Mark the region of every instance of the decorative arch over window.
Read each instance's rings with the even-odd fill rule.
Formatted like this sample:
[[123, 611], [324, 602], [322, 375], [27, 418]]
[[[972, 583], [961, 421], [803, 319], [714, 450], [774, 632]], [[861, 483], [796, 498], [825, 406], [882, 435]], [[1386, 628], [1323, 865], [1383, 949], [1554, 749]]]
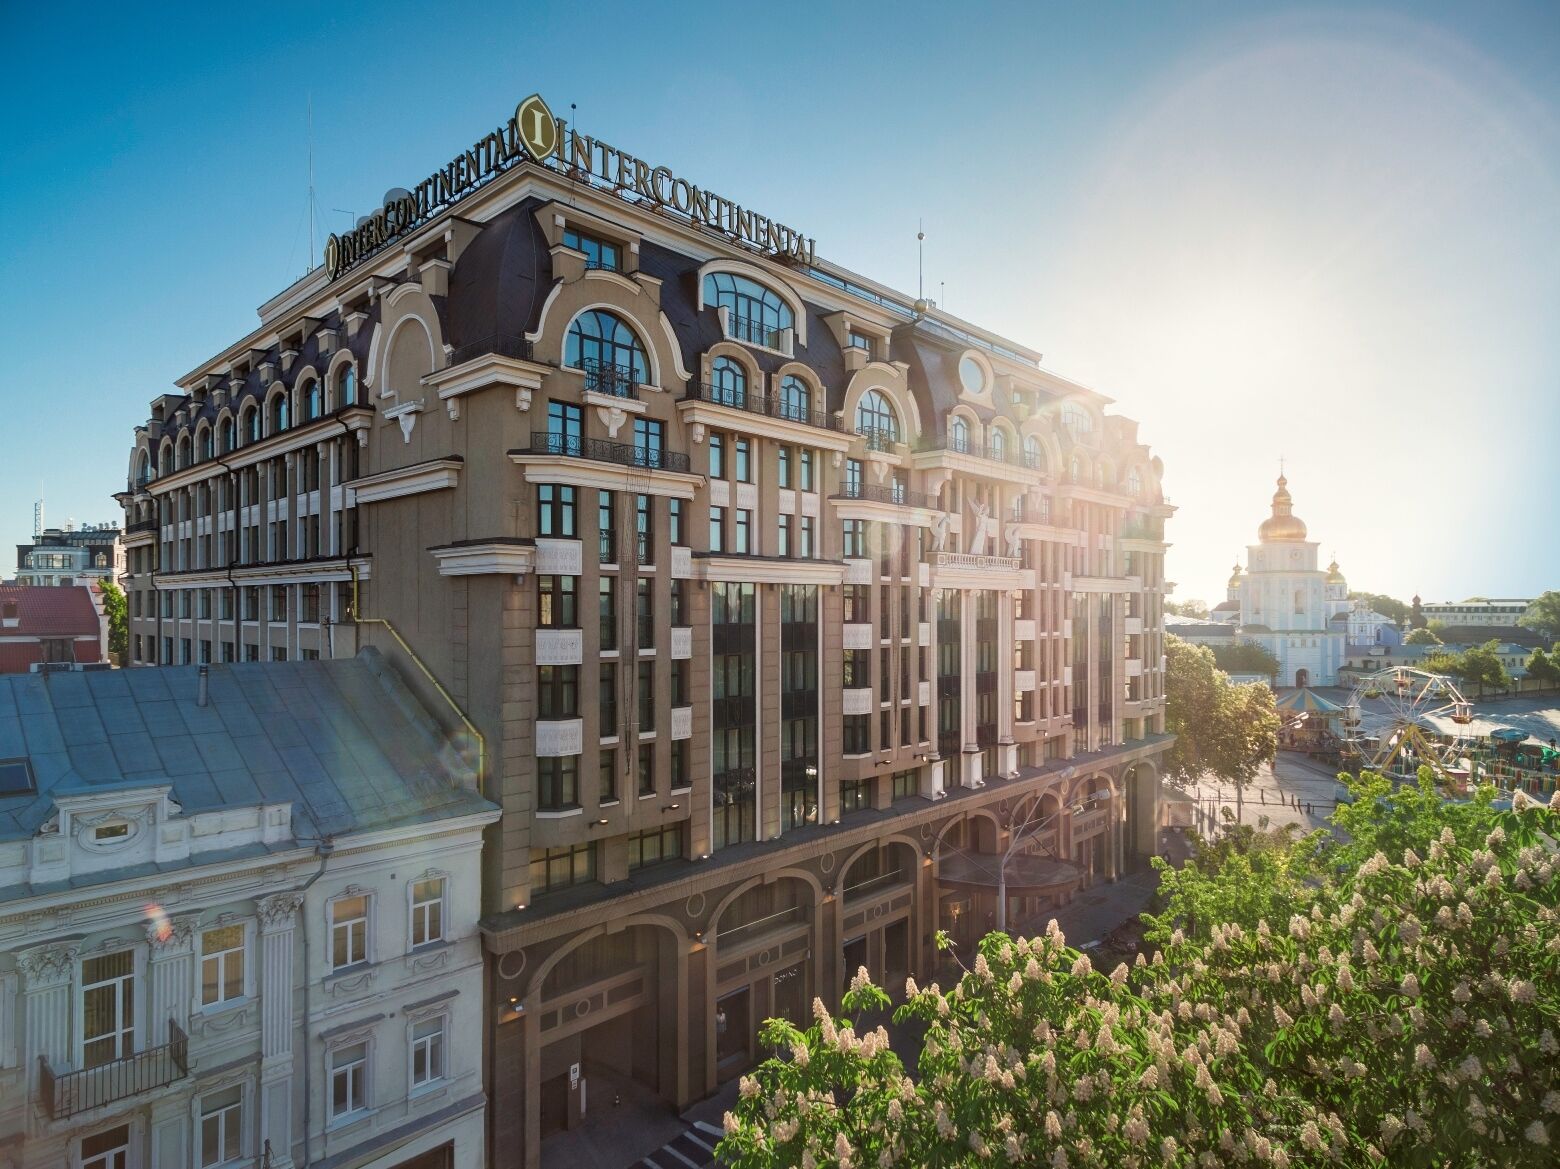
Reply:
[[711, 400], [718, 403], [745, 409], [747, 389], [747, 372], [740, 363], [727, 356], [718, 356], [711, 363]]
[[299, 396], [303, 412], [303, 421], [315, 420], [324, 414], [323, 390], [320, 381], [316, 378], [310, 377], [299, 390]]
[[272, 435], [285, 430], [290, 426], [290, 407], [287, 395], [283, 393], [275, 394], [268, 404], [269, 415], [268, 422], [268, 430]]
[[866, 391], [858, 404], [856, 412], [856, 429], [858, 433], [867, 437], [870, 445], [874, 442], [900, 442], [900, 428], [897, 413], [888, 398], [881, 390], [874, 388]]
[[191, 461], [191, 439], [186, 433], [177, 440], [175, 466], [179, 468], [189, 467]]
[[225, 415], [218, 423], [218, 450], [224, 454], [231, 452], [235, 445], [235, 425], [231, 416]]
[[951, 421], [949, 429], [949, 449], [958, 452], [968, 452], [970, 448], [970, 428], [968, 423], [962, 416], [955, 416]]
[[243, 441], [246, 445], [258, 442], [261, 437], [261, 418], [260, 411], [255, 405], [251, 404], [243, 412], [241, 422]]
[[644, 346], [634, 329], [615, 313], [602, 309], [592, 309], [581, 313], [572, 323], [567, 334], [564, 365], [585, 371], [587, 389], [610, 393], [629, 386], [648, 383], [648, 360]]
[[160, 474], [166, 475], [174, 471], [174, 450], [172, 442], [168, 439], [162, 446], [159, 453]]
[[209, 461], [213, 456], [213, 433], [210, 427], [203, 426], [197, 433], [196, 446], [196, 461]]
[[1061, 413], [1062, 424], [1074, 442], [1084, 441], [1093, 432], [1094, 424], [1092, 415], [1082, 404], [1075, 401], [1069, 401], [1062, 406]]
[[358, 400], [357, 374], [355, 364], [349, 361], [340, 366], [335, 375], [335, 385], [334, 400], [337, 407], [356, 405]]
[[1027, 468], [1045, 471], [1046, 463], [1043, 447], [1037, 436], [1031, 434], [1025, 438], [1023, 447], [1024, 453], [1024, 461]]
[[1134, 497], [1140, 497], [1143, 492], [1143, 482], [1141, 473], [1137, 467], [1129, 469], [1126, 485], [1128, 494]]
[[1084, 475], [1084, 470], [1082, 462], [1078, 456], [1074, 455], [1071, 460], [1069, 468], [1069, 481], [1074, 484], [1082, 483]]
[[785, 376], [780, 382], [778, 407], [780, 416], [789, 420], [806, 422], [810, 419], [812, 404], [811, 388], [801, 378], [793, 374]]
[[138, 453], [136, 461], [135, 486], [142, 486], [149, 482], [151, 475], [151, 458], [147, 451], [143, 450]]
[[988, 435], [988, 453], [991, 458], [998, 461], [1005, 461], [1007, 457], [1008, 443], [1008, 435], [1001, 426], [992, 426]]
[[705, 277], [704, 301], [707, 306], [727, 309], [726, 327], [728, 336], [747, 343], [778, 350], [783, 348], [783, 331], [794, 328], [795, 315], [789, 304], [773, 289], [741, 274], [723, 271], [711, 273]]

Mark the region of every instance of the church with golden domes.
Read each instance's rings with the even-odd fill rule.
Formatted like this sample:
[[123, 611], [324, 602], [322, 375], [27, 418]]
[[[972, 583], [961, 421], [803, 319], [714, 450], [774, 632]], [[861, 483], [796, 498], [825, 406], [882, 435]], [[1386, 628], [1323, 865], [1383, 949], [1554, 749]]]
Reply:
[[1336, 684], [1349, 636], [1348, 615], [1352, 608], [1345, 579], [1335, 560], [1325, 570], [1318, 567], [1318, 543], [1309, 540], [1306, 524], [1295, 514], [1286, 478], [1280, 473], [1271, 505], [1271, 514], [1258, 527], [1258, 543], [1248, 546], [1246, 571], [1237, 564], [1229, 582], [1226, 602], [1214, 611], [1214, 617], [1236, 622], [1238, 638], [1264, 646], [1281, 663], [1276, 681], [1279, 686], [1323, 686]]

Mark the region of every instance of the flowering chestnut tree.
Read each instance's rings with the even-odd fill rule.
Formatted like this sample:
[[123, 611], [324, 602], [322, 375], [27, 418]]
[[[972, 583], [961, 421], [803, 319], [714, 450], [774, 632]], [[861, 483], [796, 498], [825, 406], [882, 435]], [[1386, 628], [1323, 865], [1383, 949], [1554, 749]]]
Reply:
[[1335, 817], [1338, 829], [1246, 854], [1225, 854], [1209, 867], [1163, 872], [1167, 911], [1150, 923], [1152, 959], [1100, 973], [1056, 931], [1032, 940], [991, 933], [955, 986], [907, 986], [897, 1019], [922, 1023], [926, 1035], [915, 1068], [906, 1069], [881, 1028], [865, 1029], [861, 1017], [889, 1006], [889, 996], [859, 972], [836, 1019], [818, 1001], [806, 1032], [778, 1019], [765, 1024], [764, 1039], [782, 1052], [744, 1080], [718, 1153], [737, 1169], [777, 1166], [1323, 1166], [1550, 1166], [1560, 1151], [1560, 880], [1560, 801], [1497, 809], [1488, 790], [1467, 804], [1445, 803], [1427, 780], [1393, 794], [1385, 781], [1367, 774]]

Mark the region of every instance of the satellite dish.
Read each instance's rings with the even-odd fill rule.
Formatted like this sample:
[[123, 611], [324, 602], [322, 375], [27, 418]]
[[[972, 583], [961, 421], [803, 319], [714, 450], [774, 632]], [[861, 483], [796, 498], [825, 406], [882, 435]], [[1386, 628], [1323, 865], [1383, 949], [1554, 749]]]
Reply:
[[411, 198], [411, 192], [403, 188], [397, 187], [388, 190], [385, 194], [381, 205], [388, 206], [394, 204], [402, 200]]

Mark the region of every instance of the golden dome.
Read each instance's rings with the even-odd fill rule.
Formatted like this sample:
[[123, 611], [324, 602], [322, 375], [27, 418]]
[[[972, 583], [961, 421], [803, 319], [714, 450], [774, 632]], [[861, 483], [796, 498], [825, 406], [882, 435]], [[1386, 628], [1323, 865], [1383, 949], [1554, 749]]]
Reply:
[[1242, 569], [1237, 562], [1233, 567], [1232, 572], [1228, 584], [1228, 588], [1234, 588], [1239, 586]]
[[1281, 474], [1277, 481], [1277, 487], [1272, 500], [1272, 515], [1259, 526], [1259, 541], [1263, 543], [1278, 542], [1301, 542], [1306, 540], [1307, 528], [1303, 521], [1292, 514], [1292, 498], [1287, 490], [1287, 479]]
[[1326, 579], [1327, 583], [1338, 584], [1346, 583], [1345, 579], [1335, 558], [1329, 565]]

